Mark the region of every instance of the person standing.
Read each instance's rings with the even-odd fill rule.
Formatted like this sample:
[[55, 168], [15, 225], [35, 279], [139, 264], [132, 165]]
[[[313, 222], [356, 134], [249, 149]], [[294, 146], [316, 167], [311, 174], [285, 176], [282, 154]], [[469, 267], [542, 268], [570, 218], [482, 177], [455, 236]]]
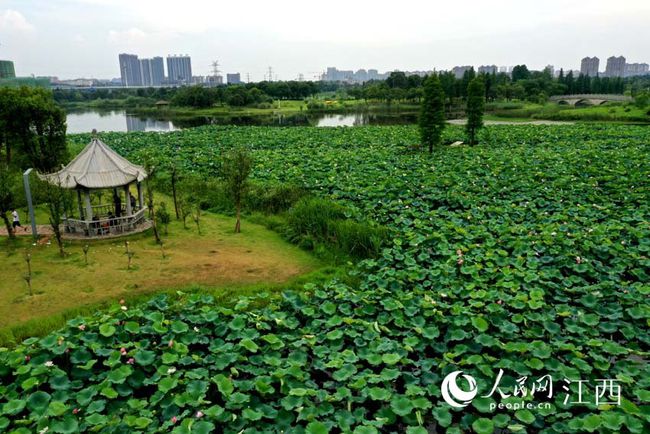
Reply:
[[17, 226], [18, 227], [21, 227], [19, 215], [16, 209], [15, 208], [12, 212], [12, 221], [13, 219], [12, 226], [15, 234]]

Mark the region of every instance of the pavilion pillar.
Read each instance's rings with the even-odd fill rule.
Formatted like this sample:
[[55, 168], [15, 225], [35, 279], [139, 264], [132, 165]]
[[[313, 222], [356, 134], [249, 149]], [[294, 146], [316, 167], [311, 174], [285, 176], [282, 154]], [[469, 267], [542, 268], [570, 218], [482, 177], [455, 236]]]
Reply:
[[81, 191], [79, 188], [76, 189], [77, 193], [78, 204], [79, 218], [80, 220], [84, 220], [84, 215], [82, 202]]
[[93, 214], [90, 196], [90, 190], [85, 188], [84, 193], [85, 208], [86, 214], [84, 220], [89, 221], [93, 219]]
[[143, 209], [144, 205], [144, 200], [142, 184], [141, 182], [137, 182], [138, 201], [139, 209]]
[[126, 207], [126, 215], [128, 216], [132, 216], [133, 214], [132, 210], [130, 192], [129, 188], [129, 184], [128, 184], [124, 186], [125, 197]]

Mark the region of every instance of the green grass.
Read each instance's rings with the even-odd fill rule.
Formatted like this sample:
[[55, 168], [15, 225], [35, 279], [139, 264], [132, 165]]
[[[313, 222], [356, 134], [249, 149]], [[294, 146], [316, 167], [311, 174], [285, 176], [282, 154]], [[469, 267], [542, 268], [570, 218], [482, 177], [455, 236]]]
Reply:
[[[114, 302], [120, 298], [138, 299], [160, 291], [200, 287], [223, 298], [257, 291], [261, 286], [265, 288], [283, 287], [301, 275], [323, 269], [327, 264], [286, 241], [276, 233], [244, 219], [241, 234], [233, 234], [234, 218], [205, 213], [201, 221], [201, 236], [193, 223], [184, 229], [182, 223], [173, 221], [164, 240], [165, 259], [150, 233], [129, 237], [129, 249], [136, 253], [128, 270], [123, 239], [90, 242], [89, 265], [85, 265], [82, 247], [86, 242], [65, 242], [67, 257], [61, 258], [53, 241], [33, 246], [30, 237], [21, 237], [12, 242], [6, 238], [0, 239], [0, 252], [3, 256], [3, 278], [0, 282], [0, 343], [33, 335], [41, 335], [58, 327], [68, 318], [94, 310], [108, 302]], [[33, 297], [29, 295], [24, 276], [27, 268], [23, 253], [29, 250], [31, 255]]]
[[501, 102], [487, 104], [487, 111], [486, 120], [496, 120], [521, 121], [534, 119], [541, 120], [598, 122], [619, 122], [650, 123], [650, 108], [641, 109], [631, 104], [608, 103], [601, 106], [573, 107], [550, 102], [543, 105], [524, 102]]

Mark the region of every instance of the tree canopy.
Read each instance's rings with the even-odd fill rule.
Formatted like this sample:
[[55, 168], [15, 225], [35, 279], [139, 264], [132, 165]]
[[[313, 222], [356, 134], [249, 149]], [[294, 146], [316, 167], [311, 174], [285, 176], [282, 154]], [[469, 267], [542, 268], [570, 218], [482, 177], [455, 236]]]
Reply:
[[443, 89], [437, 74], [433, 74], [425, 80], [423, 96], [419, 121], [419, 126], [422, 145], [427, 146], [430, 152], [433, 152], [433, 147], [440, 144], [441, 136], [445, 126], [445, 122], [444, 105], [445, 97]]

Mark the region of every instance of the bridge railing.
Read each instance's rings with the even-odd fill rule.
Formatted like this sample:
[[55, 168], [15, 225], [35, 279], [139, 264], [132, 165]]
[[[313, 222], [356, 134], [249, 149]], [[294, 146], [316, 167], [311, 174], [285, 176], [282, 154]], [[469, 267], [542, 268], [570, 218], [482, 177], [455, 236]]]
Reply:
[[610, 94], [573, 94], [571, 95], [555, 95], [550, 97], [549, 100], [553, 101], [570, 100], [576, 100], [585, 99], [598, 100], [617, 101], [621, 102], [632, 101], [632, 97], [626, 95]]

